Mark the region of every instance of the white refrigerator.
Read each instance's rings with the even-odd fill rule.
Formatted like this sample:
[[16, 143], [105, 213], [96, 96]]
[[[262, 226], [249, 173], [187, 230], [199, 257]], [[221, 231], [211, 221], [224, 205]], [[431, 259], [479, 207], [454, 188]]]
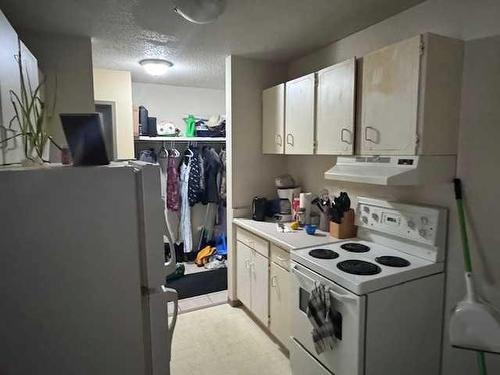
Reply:
[[[74, 168], [61, 166], [38, 169], [0, 169], [0, 374], [11, 375], [56, 374], [89, 375], [169, 375], [170, 352], [177, 311], [177, 292], [165, 287], [165, 276], [175, 269], [175, 254], [166, 263], [164, 253], [164, 236], [167, 232], [160, 190], [159, 168], [151, 165], [129, 165], [121, 163], [108, 166]], [[167, 311], [170, 304], [173, 311]]]

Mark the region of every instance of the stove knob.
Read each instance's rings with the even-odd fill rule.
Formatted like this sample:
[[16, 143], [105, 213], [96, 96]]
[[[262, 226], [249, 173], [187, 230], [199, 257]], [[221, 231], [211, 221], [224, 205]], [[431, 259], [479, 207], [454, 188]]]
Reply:
[[363, 209], [364, 212], [369, 213], [370, 212], [370, 208], [368, 206], [364, 206]]
[[363, 223], [366, 224], [368, 224], [368, 217], [366, 216], [362, 216], [362, 218], [361, 218]]
[[429, 222], [427, 217], [421, 217], [421, 222], [423, 226], [424, 224], [424, 226], [428, 224], [428, 222]]
[[407, 223], [408, 227], [413, 230], [415, 229], [416, 225], [414, 221], [410, 220]]
[[424, 229], [420, 229], [419, 232], [420, 236], [424, 238], [427, 236], [427, 231]]
[[373, 213], [372, 215], [373, 221], [374, 219], [377, 223], [379, 220], [379, 215], [375, 213]]

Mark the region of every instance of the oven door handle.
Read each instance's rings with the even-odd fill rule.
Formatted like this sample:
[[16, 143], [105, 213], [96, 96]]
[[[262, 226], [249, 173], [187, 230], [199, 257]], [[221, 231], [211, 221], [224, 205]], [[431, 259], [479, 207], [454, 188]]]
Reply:
[[[348, 294], [339, 293], [339, 292], [334, 290], [330, 287], [327, 284], [327, 289], [331, 296], [340, 301], [347, 302], [356, 302], [357, 298]], [[315, 282], [312, 278], [307, 275], [299, 270], [297, 265], [293, 264], [291, 267], [291, 271], [297, 276], [302, 279], [305, 279], [314, 284]]]
[[354, 297], [350, 296], [346, 294], [341, 294], [331, 289], [327, 289], [331, 296], [332, 296], [336, 299], [343, 301], [352, 302], [354, 302], [358, 300]]

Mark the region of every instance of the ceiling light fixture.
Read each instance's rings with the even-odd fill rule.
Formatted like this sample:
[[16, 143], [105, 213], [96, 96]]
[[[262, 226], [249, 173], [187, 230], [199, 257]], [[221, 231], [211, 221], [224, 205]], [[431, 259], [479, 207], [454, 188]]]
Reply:
[[174, 11], [192, 23], [201, 24], [206, 24], [214, 22], [223, 12], [225, 7], [225, 0], [173, 0], [174, 6]]
[[144, 69], [147, 73], [153, 76], [160, 76], [165, 74], [168, 70], [170, 68], [173, 66], [173, 63], [169, 61], [162, 59], [144, 59], [139, 62], [139, 63]]

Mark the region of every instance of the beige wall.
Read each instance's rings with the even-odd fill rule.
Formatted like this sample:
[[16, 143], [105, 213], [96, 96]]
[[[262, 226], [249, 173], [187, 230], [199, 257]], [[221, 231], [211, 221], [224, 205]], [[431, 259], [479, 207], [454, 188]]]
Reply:
[[132, 96], [132, 91], [131, 74], [127, 71], [118, 71], [102, 69], [94, 69], [93, 73], [94, 85], [94, 96], [96, 101], [101, 101], [114, 102], [116, 111], [115, 116], [116, 125], [115, 134], [116, 159], [127, 159], [134, 158], [133, 121]]
[[[89, 37], [70, 36], [21, 30], [20, 37], [38, 60], [39, 67], [46, 79], [46, 89], [45, 93], [46, 101], [50, 108], [55, 99], [55, 110], [49, 124], [50, 130], [56, 141], [62, 145], [67, 144], [63, 133], [58, 113], [86, 113], [95, 111], [94, 106], [92, 74], [92, 56], [91, 41]], [[57, 151], [54, 155], [58, 157]]]
[[191, 114], [207, 118], [213, 115], [225, 115], [225, 94], [224, 90], [220, 90], [190, 87], [183, 87], [160, 84], [142, 83], [134, 82], [132, 85], [132, 96], [134, 106], [144, 105], [148, 110], [149, 116], [157, 117], [158, 123], [164, 120], [174, 123], [183, 133], [185, 130], [185, 123], [183, 119], [187, 114]]
[[[353, 56], [359, 56], [393, 42], [424, 32], [431, 32], [467, 40], [465, 51], [458, 163], [458, 174], [463, 180], [467, 202], [471, 232], [473, 259], [479, 289], [482, 295], [491, 301], [500, 310], [500, 239], [497, 228], [496, 212], [500, 212], [500, 202], [497, 196], [500, 174], [498, 166], [500, 155], [497, 150], [496, 141], [500, 136], [500, 37], [476, 40], [470, 40], [500, 34], [500, 2], [481, 0], [431, 0], [299, 59], [289, 64], [289, 79], [306, 74]], [[463, 265], [458, 225], [452, 186], [445, 185], [404, 188], [384, 187], [323, 180], [323, 173], [334, 164], [336, 158], [324, 156], [287, 156], [287, 170], [299, 179], [305, 189], [316, 192], [325, 186], [332, 192], [347, 191], [353, 196], [379, 197], [447, 207], [450, 211], [448, 243], [446, 321], [450, 310], [464, 294]], [[443, 375], [465, 375], [478, 373], [473, 353], [449, 347], [446, 330], [443, 355]], [[490, 374], [500, 373], [500, 356], [486, 355]]]
[[[233, 217], [241, 216], [239, 213], [248, 209], [254, 196], [261, 195], [269, 196], [275, 194], [274, 177], [282, 174], [286, 167], [286, 162], [283, 157], [275, 155], [263, 155], [261, 147], [262, 141], [262, 90], [286, 79], [286, 67], [282, 65], [269, 63], [230, 55], [226, 60], [226, 95], [228, 164], [227, 165], [227, 187], [228, 223], [232, 222]], [[231, 272], [234, 267], [234, 253], [230, 250], [229, 255], [228, 291], [230, 299], [235, 300], [235, 273]], [[228, 230], [228, 243], [233, 245], [229, 249], [235, 250], [234, 229], [230, 226]]]

